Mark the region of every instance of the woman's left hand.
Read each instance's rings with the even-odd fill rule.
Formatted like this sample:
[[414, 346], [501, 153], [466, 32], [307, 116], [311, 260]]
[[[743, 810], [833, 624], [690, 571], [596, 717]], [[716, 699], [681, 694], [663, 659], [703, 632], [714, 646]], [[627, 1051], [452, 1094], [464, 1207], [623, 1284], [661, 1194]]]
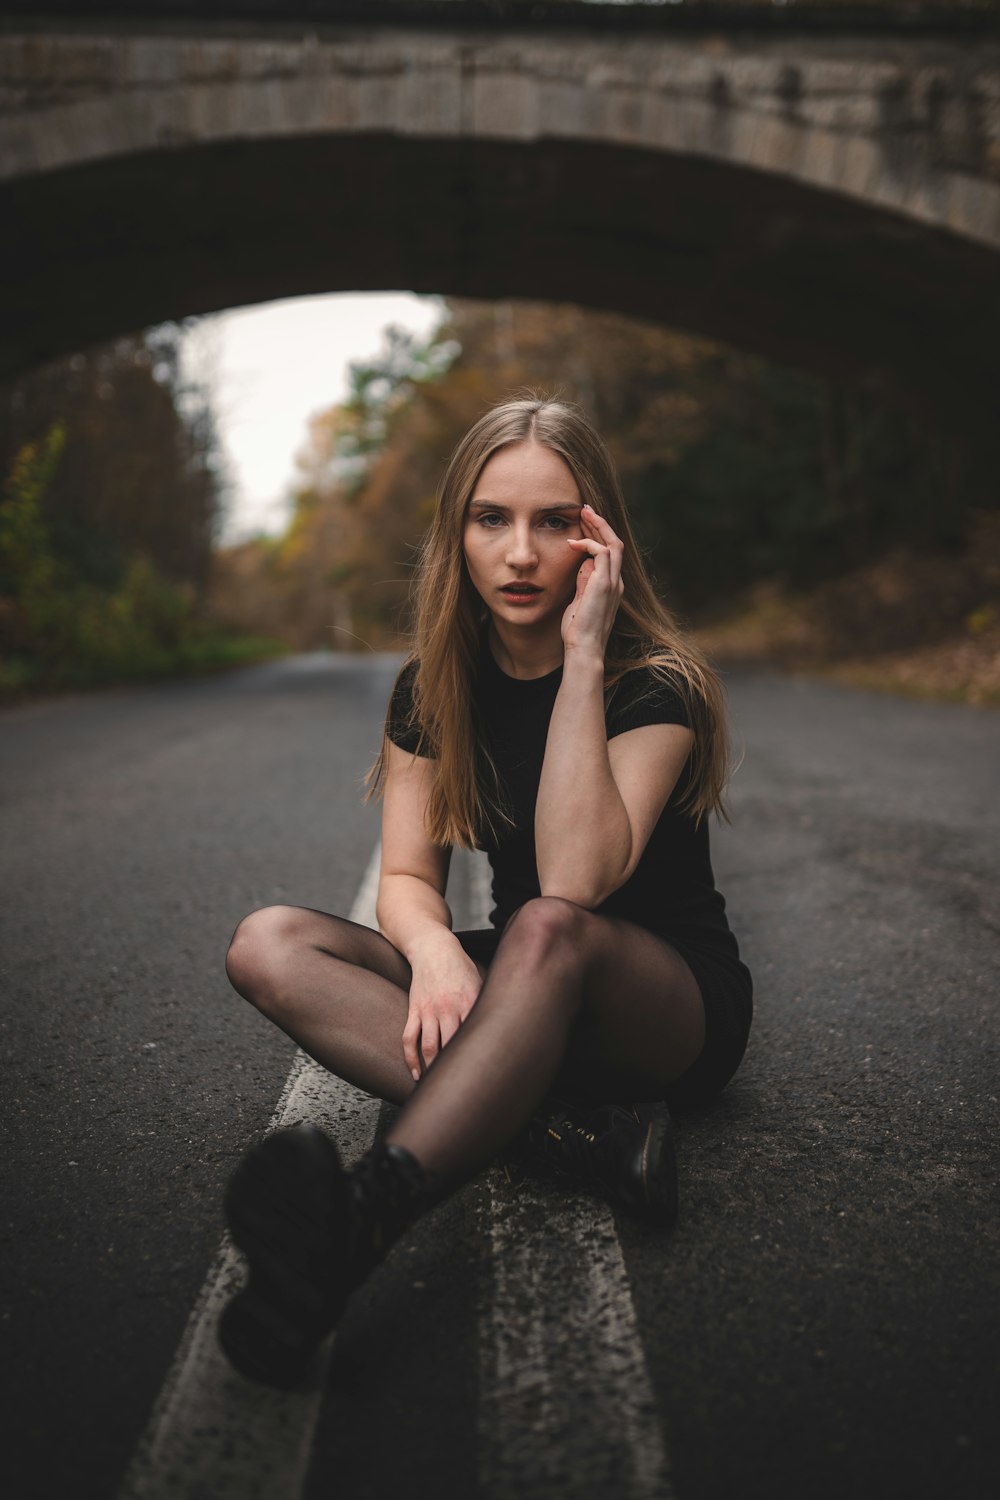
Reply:
[[577, 575], [575, 596], [563, 615], [561, 633], [566, 650], [584, 648], [595, 652], [603, 660], [607, 643], [624, 590], [621, 574], [624, 545], [608, 524], [588, 505], [583, 506], [580, 521], [583, 537], [569, 540], [567, 544], [585, 556]]

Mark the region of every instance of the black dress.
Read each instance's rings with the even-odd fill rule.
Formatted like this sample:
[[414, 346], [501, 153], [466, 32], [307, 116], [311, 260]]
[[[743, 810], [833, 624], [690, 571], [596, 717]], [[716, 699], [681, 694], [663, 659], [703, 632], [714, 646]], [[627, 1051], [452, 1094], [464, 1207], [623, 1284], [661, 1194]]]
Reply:
[[[696, 1064], [671, 1085], [666, 1097], [674, 1108], [694, 1107], [716, 1094], [735, 1072], [745, 1049], [752, 1011], [752, 981], [726, 917], [724, 899], [716, 887], [711, 863], [707, 817], [699, 822], [678, 807], [689, 779], [686, 765], [631, 878], [595, 910], [632, 921], [662, 937], [682, 955], [698, 981], [706, 1011], [706, 1042]], [[493, 873], [490, 930], [456, 934], [474, 960], [489, 964], [506, 922], [524, 902], [540, 895], [535, 855], [534, 814], [549, 721], [562, 678], [562, 667], [536, 679], [513, 679], [499, 668], [484, 633], [473, 694], [473, 719], [498, 771], [505, 804], [515, 826], [497, 822], [497, 836], [484, 832], [477, 843], [487, 854]], [[608, 738], [650, 723], [690, 724], [680, 693], [645, 668], [628, 673], [614, 689], [605, 713]], [[417, 749], [419, 729], [409, 724], [416, 665], [412, 663], [401, 672], [391, 699], [388, 728], [390, 740], [412, 753]]]

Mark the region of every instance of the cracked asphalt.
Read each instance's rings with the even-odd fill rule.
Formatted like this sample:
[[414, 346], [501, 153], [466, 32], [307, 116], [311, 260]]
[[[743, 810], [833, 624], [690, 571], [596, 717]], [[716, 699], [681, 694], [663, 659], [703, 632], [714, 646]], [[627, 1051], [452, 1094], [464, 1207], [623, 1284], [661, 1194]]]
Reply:
[[[730, 705], [746, 758], [733, 783], [733, 827], [712, 827], [716, 873], [757, 987], [754, 1031], [744, 1067], [717, 1105], [680, 1125], [682, 1218], [669, 1241], [627, 1220], [617, 1226], [677, 1500], [823, 1500], [837, 1496], [983, 1500], [1000, 1492], [998, 1439], [997, 1001], [1000, 973], [1000, 714], [901, 699], [766, 672], [728, 674]], [[207, 679], [50, 700], [0, 714], [3, 1111], [2, 1311], [6, 1493], [21, 1498], [114, 1496], [219, 1241], [221, 1189], [242, 1149], [266, 1127], [292, 1060], [292, 1045], [233, 995], [222, 968], [229, 933], [246, 910], [279, 900], [347, 912], [377, 836], [377, 815], [360, 804], [361, 775], [376, 746], [394, 661], [313, 655]], [[423, 1222], [355, 1300], [338, 1336], [305, 1493], [380, 1497], [427, 1485], [441, 1498], [477, 1492], [475, 1353], [494, 1273], [481, 1234], [482, 1180]], [[598, 1493], [570, 1439], [555, 1496]], [[569, 1322], [556, 1297], [538, 1316]]]

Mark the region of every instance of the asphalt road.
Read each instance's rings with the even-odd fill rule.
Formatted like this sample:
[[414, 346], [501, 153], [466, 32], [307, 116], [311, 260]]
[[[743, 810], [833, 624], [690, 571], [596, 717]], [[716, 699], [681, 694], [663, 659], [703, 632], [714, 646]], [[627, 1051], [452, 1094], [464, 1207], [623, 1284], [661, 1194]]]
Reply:
[[[680, 1500], [921, 1497], [985, 1500], [998, 1492], [997, 1040], [1000, 715], [742, 672], [729, 679], [730, 702], [747, 757], [733, 784], [734, 827], [712, 829], [716, 870], [758, 992], [754, 1034], [744, 1067], [718, 1105], [681, 1126], [682, 1220], [669, 1241], [626, 1220], [589, 1246], [557, 1197], [520, 1200], [515, 1241], [496, 1233], [510, 1215], [485, 1177], [420, 1224], [354, 1301], [335, 1342], [303, 1494], [472, 1496], [676, 1496]], [[376, 815], [360, 805], [360, 775], [376, 747], [392, 662], [312, 656], [207, 680], [55, 700], [0, 715], [4, 1107], [2, 1281], [4, 1492], [16, 1498], [116, 1495], [220, 1240], [220, 1191], [241, 1150], [267, 1126], [292, 1061], [293, 1047], [231, 992], [222, 965], [229, 933], [246, 910], [280, 900], [347, 912], [376, 841]], [[603, 1345], [580, 1320], [572, 1276], [537, 1316], [568, 1372], [562, 1425], [498, 1411], [484, 1427], [483, 1375], [510, 1308], [535, 1296], [537, 1264], [554, 1258], [562, 1239], [588, 1251], [593, 1295], [619, 1264], [636, 1332], [633, 1373], [601, 1366]], [[622, 1443], [662, 1445], [671, 1476], [597, 1452], [601, 1410], [637, 1369], [649, 1392], [643, 1422]], [[498, 1421], [509, 1458], [501, 1483], [483, 1463]]]

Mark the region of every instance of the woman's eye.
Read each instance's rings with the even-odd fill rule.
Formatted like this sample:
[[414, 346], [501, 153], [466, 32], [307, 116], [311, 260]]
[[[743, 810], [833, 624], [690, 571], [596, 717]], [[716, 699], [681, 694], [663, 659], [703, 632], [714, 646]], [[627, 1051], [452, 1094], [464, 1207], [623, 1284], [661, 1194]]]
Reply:
[[543, 525], [547, 525], [547, 529], [551, 529], [561, 531], [569, 529], [570, 522], [561, 516], [552, 515], [545, 518]]
[[498, 529], [494, 523], [502, 524], [503, 518], [497, 513], [482, 513], [478, 519], [480, 524], [488, 529]]

